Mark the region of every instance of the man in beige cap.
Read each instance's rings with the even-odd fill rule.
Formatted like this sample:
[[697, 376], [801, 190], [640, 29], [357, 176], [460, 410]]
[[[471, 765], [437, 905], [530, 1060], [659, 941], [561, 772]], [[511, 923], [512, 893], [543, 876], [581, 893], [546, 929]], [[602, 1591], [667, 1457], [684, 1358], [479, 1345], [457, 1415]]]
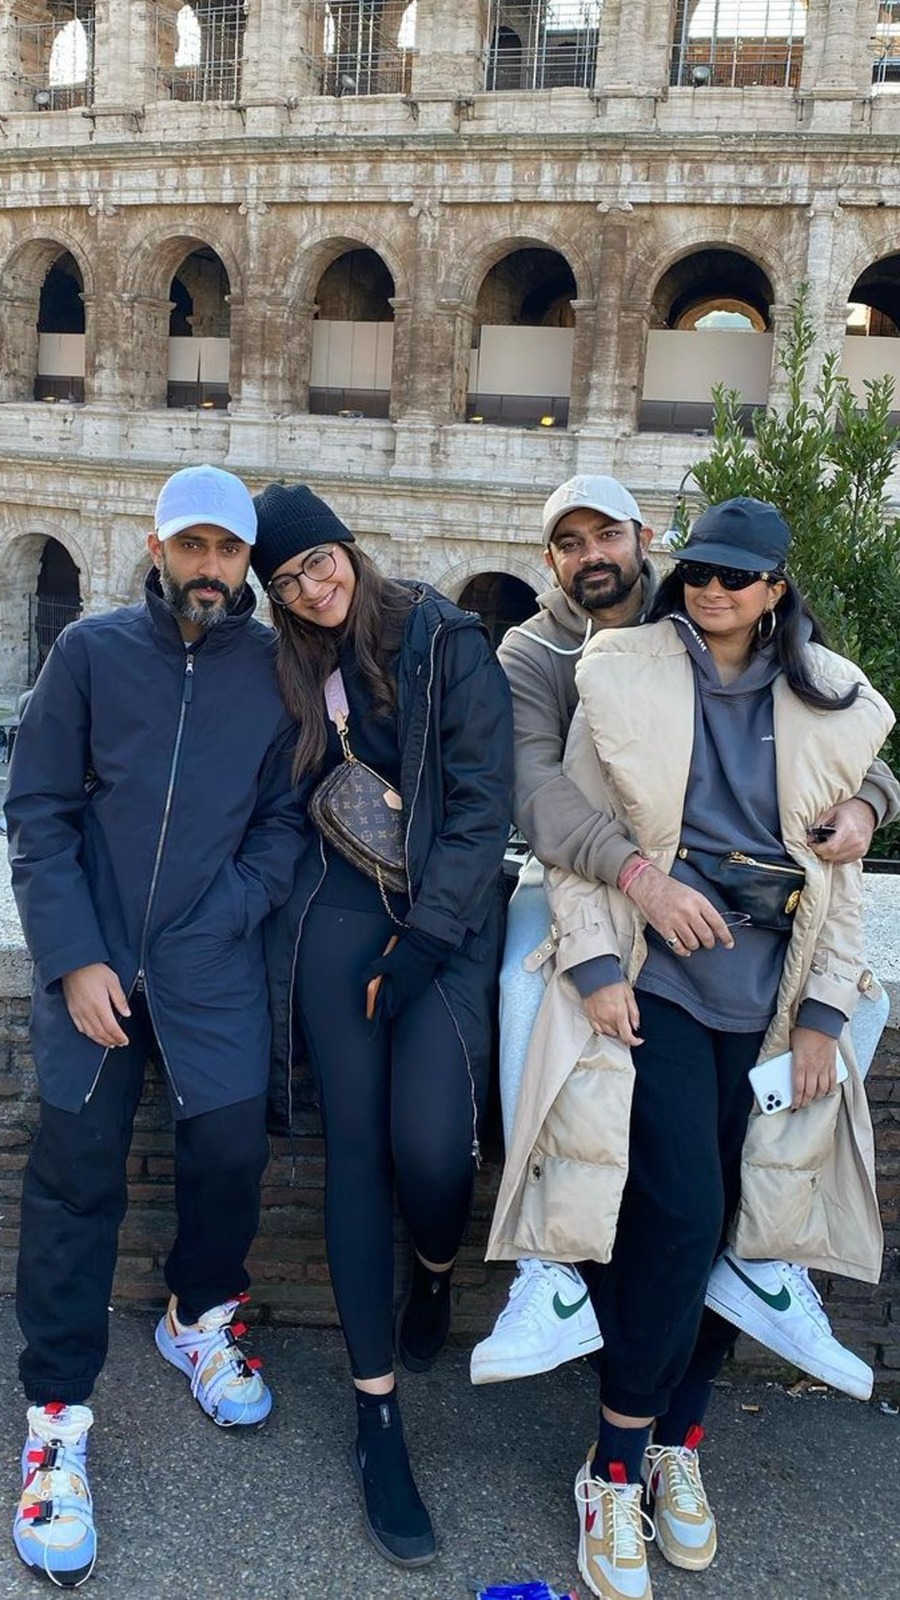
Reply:
[[[540, 967], [553, 951], [542, 866], [556, 865], [594, 881], [624, 886], [641, 915], [665, 937], [674, 924], [684, 931], [686, 949], [734, 942], [726, 925], [705, 896], [649, 865], [630, 878], [639, 852], [621, 822], [594, 810], [562, 768], [566, 737], [578, 701], [574, 668], [595, 631], [636, 625], [646, 620], [657, 582], [647, 555], [653, 535], [629, 490], [610, 476], [577, 475], [560, 486], [546, 502], [542, 519], [544, 558], [553, 583], [538, 599], [539, 613], [505, 635], [498, 654], [512, 687], [516, 738], [515, 819], [533, 851], [511, 901], [501, 988], [501, 1096], [507, 1145], [512, 1131], [527, 1043], [543, 990]], [[871, 1393], [872, 1370], [836, 1341], [806, 1272], [783, 1263], [747, 1263], [725, 1252], [713, 1269], [707, 1300], [721, 1315], [802, 1368], [863, 1399]], [[542, 1373], [601, 1346], [602, 1338], [584, 1281], [572, 1266], [530, 1259], [520, 1261], [507, 1303], [490, 1335], [473, 1350], [470, 1375], [476, 1384]], [[835, 812], [836, 832], [814, 847], [825, 860], [849, 862], [867, 853], [874, 827], [892, 819], [900, 809], [900, 788], [884, 763], [875, 762], [859, 795]]]

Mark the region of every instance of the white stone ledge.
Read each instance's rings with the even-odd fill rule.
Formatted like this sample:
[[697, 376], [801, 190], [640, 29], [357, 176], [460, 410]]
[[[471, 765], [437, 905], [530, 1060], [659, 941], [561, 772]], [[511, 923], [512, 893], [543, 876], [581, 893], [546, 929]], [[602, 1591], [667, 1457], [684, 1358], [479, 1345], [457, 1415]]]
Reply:
[[[863, 880], [866, 946], [871, 967], [887, 992], [891, 1003], [889, 1026], [900, 1027], [900, 889], [900, 875], [866, 873]], [[25, 945], [9, 879], [9, 869], [5, 851], [0, 846], [0, 998], [25, 997], [30, 993], [32, 967]]]

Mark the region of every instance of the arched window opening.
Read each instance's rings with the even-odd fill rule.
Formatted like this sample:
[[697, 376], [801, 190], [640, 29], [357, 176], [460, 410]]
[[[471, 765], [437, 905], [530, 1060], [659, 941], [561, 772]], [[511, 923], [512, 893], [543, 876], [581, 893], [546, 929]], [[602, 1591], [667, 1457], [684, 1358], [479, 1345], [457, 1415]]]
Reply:
[[227, 272], [219, 256], [209, 247], [200, 247], [187, 256], [174, 276], [170, 289], [172, 308], [170, 315], [168, 365], [168, 406], [208, 409], [226, 409], [230, 400], [230, 284]]
[[799, 84], [806, 27], [806, 0], [676, 0], [669, 79], [673, 86], [701, 89], [710, 87], [743, 88], [760, 86], [794, 88]]
[[82, 609], [79, 569], [64, 546], [53, 537], [46, 540], [41, 558], [35, 591], [29, 598], [29, 630], [28, 683], [32, 685], [55, 641], [65, 626], [79, 617]]
[[872, 43], [873, 49], [872, 81], [875, 88], [887, 91], [900, 89], [900, 0], [880, 0]]
[[753, 409], [767, 401], [772, 357], [770, 309], [774, 293], [764, 271], [746, 256], [726, 248], [709, 248], [682, 258], [663, 275], [652, 298], [653, 322], [648, 337], [639, 420], [640, 430], [705, 434], [712, 423], [712, 390], [719, 384], [738, 391], [742, 398], [741, 414], [749, 432]]
[[602, 0], [501, 0], [490, 0], [487, 19], [484, 88], [489, 91], [545, 89], [555, 87], [589, 87], [593, 85], [602, 6]]
[[45, 21], [28, 21], [13, 19], [11, 45], [18, 64], [17, 78], [36, 109], [42, 111], [64, 110], [93, 103], [94, 26], [94, 0], [60, 0], [47, 8], [52, 15]]
[[393, 309], [390, 303], [395, 291], [394, 280], [381, 258], [371, 249], [357, 248], [340, 253], [323, 274], [316, 290], [317, 313], [313, 328], [309, 407], [313, 413], [360, 417], [387, 417], [389, 413], [393, 354]]
[[69, 252], [64, 252], [49, 268], [41, 288], [38, 313], [38, 360], [33, 392], [36, 400], [57, 402], [82, 403], [85, 397], [85, 312], [83, 298], [83, 279], [77, 263]]
[[869, 266], [858, 278], [850, 293], [841, 369], [859, 398], [865, 400], [865, 381], [888, 375], [894, 380], [893, 425], [900, 425], [900, 254], [895, 253]]
[[408, 93], [411, 86], [412, 60], [415, 48], [416, 4], [398, 0], [314, 0], [314, 24], [313, 37], [316, 42], [316, 65], [321, 93], [337, 97]]
[[172, 99], [182, 101], [216, 101], [234, 104], [240, 101], [242, 62], [247, 9], [244, 0], [196, 0], [196, 4], [182, 6], [175, 17], [173, 29], [171, 14], [161, 7], [156, 7], [156, 45], [161, 92]]
[[513, 251], [494, 266], [482, 282], [477, 301], [473, 344], [470, 361], [467, 420], [511, 426], [566, 427], [568, 418], [574, 336], [574, 314], [571, 302], [578, 295], [574, 275], [566, 260], [554, 250], [533, 247]]
[[536, 594], [533, 588], [517, 577], [501, 572], [487, 572], [474, 576], [464, 587], [457, 602], [461, 608], [478, 612], [495, 648], [499, 644], [508, 630], [535, 615], [537, 609]]

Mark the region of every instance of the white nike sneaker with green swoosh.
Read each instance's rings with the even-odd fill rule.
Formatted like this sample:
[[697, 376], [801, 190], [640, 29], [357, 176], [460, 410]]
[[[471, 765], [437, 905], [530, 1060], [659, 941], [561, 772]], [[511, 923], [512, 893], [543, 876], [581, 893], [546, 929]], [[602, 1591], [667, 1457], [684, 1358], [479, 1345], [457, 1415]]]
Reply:
[[714, 1263], [704, 1299], [710, 1308], [762, 1344], [814, 1377], [860, 1400], [869, 1400], [873, 1387], [873, 1370], [835, 1338], [819, 1295], [804, 1268], [781, 1261], [752, 1261], [739, 1257], [726, 1248]]
[[505, 1306], [490, 1335], [473, 1349], [470, 1368], [471, 1382], [475, 1385], [537, 1375], [601, 1348], [603, 1342], [586, 1286], [573, 1266], [528, 1259], [521, 1260]]

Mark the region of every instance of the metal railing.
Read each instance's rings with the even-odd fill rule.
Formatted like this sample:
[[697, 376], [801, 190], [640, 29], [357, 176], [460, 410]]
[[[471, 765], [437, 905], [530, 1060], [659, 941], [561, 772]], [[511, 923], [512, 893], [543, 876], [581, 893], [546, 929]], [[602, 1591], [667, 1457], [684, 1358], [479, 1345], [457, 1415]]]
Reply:
[[670, 58], [670, 86], [695, 88], [796, 87], [799, 83], [803, 57], [806, 7], [800, 0], [714, 0], [704, 10], [702, 32], [697, 19], [699, 14], [692, 0], [677, 0]]

